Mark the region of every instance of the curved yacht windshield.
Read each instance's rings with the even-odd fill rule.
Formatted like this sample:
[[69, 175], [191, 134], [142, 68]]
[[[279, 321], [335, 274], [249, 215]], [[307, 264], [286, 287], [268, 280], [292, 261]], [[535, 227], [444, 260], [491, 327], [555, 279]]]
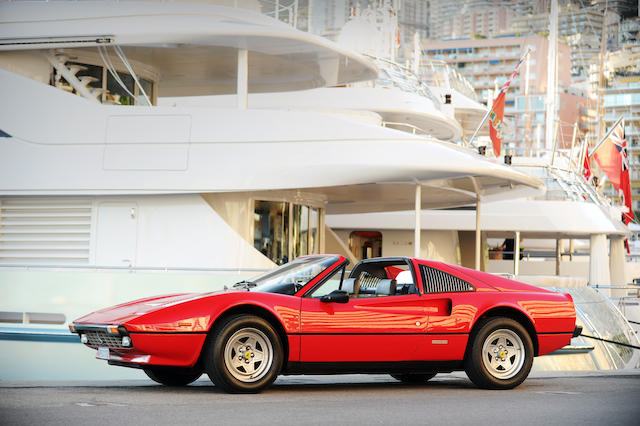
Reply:
[[331, 266], [339, 259], [334, 256], [312, 256], [308, 257], [300, 257], [289, 263], [283, 265], [267, 273], [254, 278], [247, 282], [247, 288], [251, 287], [251, 291], [287, 294], [293, 295], [314, 278]]

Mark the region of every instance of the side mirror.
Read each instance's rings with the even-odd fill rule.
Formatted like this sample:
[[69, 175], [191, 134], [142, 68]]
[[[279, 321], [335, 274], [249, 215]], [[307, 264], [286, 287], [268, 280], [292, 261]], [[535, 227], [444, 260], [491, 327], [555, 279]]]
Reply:
[[330, 293], [326, 295], [321, 297], [321, 302], [328, 303], [348, 303], [349, 299], [349, 296], [347, 292], [343, 290], [335, 290]]

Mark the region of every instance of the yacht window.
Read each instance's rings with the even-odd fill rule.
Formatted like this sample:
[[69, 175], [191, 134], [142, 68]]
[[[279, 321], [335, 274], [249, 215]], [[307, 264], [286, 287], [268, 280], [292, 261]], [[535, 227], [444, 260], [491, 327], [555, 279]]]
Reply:
[[277, 201], [262, 201], [256, 200], [254, 207], [254, 247], [277, 264], [283, 264], [292, 259], [309, 254], [320, 254], [321, 240], [320, 226], [323, 209]]
[[[85, 85], [91, 92], [95, 94], [95, 98], [102, 103], [108, 104], [125, 105], [133, 105], [146, 104], [137, 100], [142, 94], [140, 88], [136, 85], [132, 76], [126, 72], [117, 72], [118, 76], [124, 84], [124, 88], [103, 66], [68, 61], [63, 64], [79, 79], [81, 84]], [[71, 93], [78, 94], [72, 85], [54, 69], [52, 84], [56, 87]], [[152, 81], [139, 77], [140, 83], [151, 100], [153, 101], [154, 85]]]
[[135, 99], [130, 95], [135, 93], [135, 83], [133, 78], [130, 74], [118, 72], [118, 76], [124, 84], [127, 90], [121, 86], [111, 74], [107, 72], [106, 100], [110, 103], [124, 105], [135, 105]]
[[295, 205], [293, 207], [293, 217], [294, 221], [293, 225], [294, 251], [293, 256], [296, 257], [303, 255], [309, 254], [308, 242], [309, 230], [309, 207], [305, 206]]
[[310, 209], [309, 224], [310, 229], [309, 236], [309, 248], [311, 251], [311, 253], [319, 253], [319, 240], [318, 236], [319, 226], [319, 213], [318, 209], [312, 208]]
[[288, 258], [289, 211], [287, 203], [282, 202], [260, 201], [256, 201], [254, 212], [254, 247], [277, 264], [288, 263]]

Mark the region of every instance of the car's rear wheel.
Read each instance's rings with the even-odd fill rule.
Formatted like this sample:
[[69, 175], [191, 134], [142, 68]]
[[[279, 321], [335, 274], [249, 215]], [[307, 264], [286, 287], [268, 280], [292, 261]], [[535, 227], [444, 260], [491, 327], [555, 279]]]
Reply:
[[185, 386], [195, 381], [202, 375], [202, 371], [195, 371], [191, 369], [187, 369], [175, 367], [148, 367], [143, 370], [149, 378], [158, 383], [168, 386]]
[[227, 392], [240, 393], [254, 393], [259, 392], [271, 384], [276, 378], [281, 369], [283, 361], [283, 346], [277, 333], [271, 324], [263, 318], [251, 315], [237, 315], [229, 318], [217, 326], [208, 341], [204, 358], [206, 371], [213, 383]]
[[433, 372], [431, 373], [413, 373], [391, 374], [391, 376], [395, 379], [405, 383], [416, 384], [425, 383], [431, 379], [436, 376], [437, 372]]
[[527, 377], [531, 369], [534, 357], [532, 340], [525, 328], [518, 322], [509, 318], [495, 317], [484, 321], [472, 338], [470, 349], [465, 358], [465, 370], [468, 376], [478, 387], [490, 389], [511, 389], [522, 383]]

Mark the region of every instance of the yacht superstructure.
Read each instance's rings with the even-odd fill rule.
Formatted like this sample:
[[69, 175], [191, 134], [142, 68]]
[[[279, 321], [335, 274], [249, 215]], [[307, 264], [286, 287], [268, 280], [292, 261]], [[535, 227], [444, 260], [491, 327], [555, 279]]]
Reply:
[[[465, 205], [482, 198], [493, 199], [541, 193], [541, 181], [484, 159], [472, 152], [427, 138], [320, 111], [300, 110], [265, 110], [248, 108], [249, 94], [340, 85], [374, 78], [379, 70], [369, 59], [255, 13], [203, 4], [115, 2], [17, 2], [0, 4], [0, 115], [0, 284], [4, 297], [0, 305], [3, 378], [19, 378], [38, 373], [40, 378], [66, 378], [71, 368], [36, 369], [28, 362], [30, 340], [65, 346], [70, 340], [63, 326], [80, 314], [135, 297], [166, 291], [210, 291], [302, 254], [322, 252], [336, 238], [324, 225], [326, 211], [345, 212], [381, 211], [411, 208], [420, 194], [418, 208]], [[236, 104], [223, 108], [158, 105], [158, 97], [224, 94], [235, 93]], [[77, 297], [79, 293], [95, 295], [91, 300]], [[71, 349], [54, 352], [73, 357]], [[74, 291], [90, 285], [92, 292]], [[74, 366], [77, 375], [86, 371]]]

